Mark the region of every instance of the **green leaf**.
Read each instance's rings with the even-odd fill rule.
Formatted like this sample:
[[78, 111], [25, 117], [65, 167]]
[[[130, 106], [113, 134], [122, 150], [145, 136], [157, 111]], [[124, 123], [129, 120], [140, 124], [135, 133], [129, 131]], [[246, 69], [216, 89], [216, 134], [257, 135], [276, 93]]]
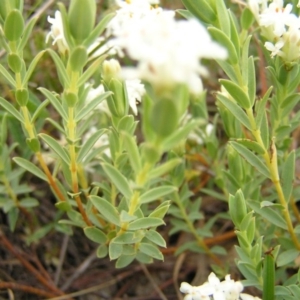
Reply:
[[84, 229], [84, 234], [91, 240], [97, 243], [102, 244], [106, 243], [107, 239], [106, 234], [105, 236], [104, 232], [99, 229], [95, 227], [87, 227], [85, 228]]
[[48, 90], [44, 88], [38, 88], [46, 97], [49, 100], [56, 110], [65, 121], [69, 120], [66, 112], [63, 107], [59, 101], [54, 95], [53, 93], [52, 93]]
[[226, 7], [225, 2], [222, 0], [216, 0], [215, 2], [216, 4], [216, 8], [218, 17], [219, 25], [220, 23], [220, 28], [230, 39], [230, 34], [231, 30], [229, 14]]
[[188, 20], [189, 19], [194, 17], [194, 15], [190, 12], [188, 10], [182, 9], [177, 9], [176, 12], [177, 13], [181, 15], [183, 17]]
[[34, 71], [37, 64], [40, 59], [46, 51], [47, 50], [42, 50], [44, 51], [39, 52], [34, 58], [31, 62], [27, 70], [24, 78], [23, 79], [22, 84], [24, 87], [28, 85], [27, 84], [33, 71]]
[[99, 70], [100, 66], [106, 57], [107, 56], [102, 55], [91, 64], [87, 69], [80, 77], [78, 80], [77, 85], [79, 87], [80, 87], [87, 82], [90, 77], [98, 70]]
[[150, 179], [158, 178], [159, 177], [170, 172], [172, 170], [183, 161], [179, 158], [174, 158], [161, 165], [157, 166], [159, 167], [154, 168], [149, 172], [148, 177]]
[[48, 181], [48, 179], [46, 175], [37, 167], [32, 163], [28, 161], [27, 160], [20, 157], [16, 157], [12, 159], [17, 163], [17, 164], [23, 168], [41, 179], [45, 181]]
[[78, 153], [77, 160], [78, 163], [81, 163], [92, 148], [99, 139], [106, 131], [106, 129], [101, 129], [92, 134], [92, 135], [81, 147]]
[[263, 300], [273, 300], [275, 299], [274, 295], [275, 279], [275, 264], [274, 259], [272, 254], [270, 253], [265, 256], [263, 267]]
[[164, 217], [168, 210], [170, 205], [170, 201], [166, 201], [164, 202], [160, 205], [152, 212], [149, 215], [149, 217], [158, 218], [162, 219]]
[[45, 142], [65, 163], [69, 165], [70, 163], [70, 159], [67, 153], [61, 145], [53, 138], [46, 134], [42, 134], [42, 133], [38, 136]]
[[58, 72], [59, 77], [62, 79], [64, 88], [65, 87], [68, 87], [70, 84], [70, 80], [65, 67], [62, 61], [55, 51], [54, 51], [51, 49], [47, 49], [48, 52], [51, 56], [56, 66], [56, 68]]
[[157, 247], [151, 244], [147, 243], [140, 243], [139, 246], [139, 251], [140, 251], [145, 254], [149, 256], [159, 260], [163, 260], [164, 259], [162, 254]]
[[289, 202], [293, 190], [293, 186], [295, 174], [295, 151], [292, 151], [288, 156], [282, 167], [282, 174], [281, 178], [283, 191], [284, 195], [286, 201]]
[[147, 232], [146, 230], [146, 234], [145, 237], [155, 244], [161, 247], [166, 247], [166, 243], [162, 236], [157, 232], [154, 230], [148, 230]]
[[129, 135], [127, 132], [123, 131], [121, 133], [121, 137], [123, 138], [125, 149], [127, 150], [129, 158], [130, 164], [134, 171], [136, 176], [138, 175], [141, 170], [142, 167], [140, 154], [139, 151], [136, 140], [133, 136]]
[[228, 53], [228, 61], [233, 65], [239, 64], [238, 63], [238, 59], [237, 52], [234, 45], [228, 36], [226, 36], [226, 34], [219, 29], [214, 27], [209, 27], [208, 30], [214, 39], [217, 41], [227, 49]]
[[270, 174], [268, 169], [265, 165], [261, 159], [252, 152], [242, 145], [236, 142], [231, 141], [230, 143], [236, 151], [254, 167], [262, 174], [266, 177], [269, 178], [270, 178]]
[[100, 95], [99, 95], [88, 103], [87, 104], [87, 105], [76, 114], [75, 118], [75, 122], [78, 122], [85, 117], [91, 112], [103, 101], [110, 95], [113, 93], [109, 92], [106, 92]]
[[162, 186], [158, 187], [151, 189], [140, 196], [140, 202], [141, 204], [148, 203], [153, 201], [158, 200], [163, 197], [169, 194], [178, 190], [178, 188], [173, 186]]
[[93, 196], [90, 196], [90, 199], [93, 204], [103, 217], [108, 221], [118, 226], [120, 226], [120, 217], [118, 212], [116, 208], [110, 203], [106, 200], [100, 197], [91, 195]]
[[128, 181], [125, 176], [120, 173], [120, 171], [113, 166], [109, 164], [105, 163], [103, 163], [101, 164], [106, 174], [119, 191], [128, 199], [130, 199], [132, 195], [132, 191], [129, 185]]
[[123, 268], [127, 266], [135, 259], [136, 255], [137, 254], [133, 254], [131, 255], [122, 255], [118, 258], [115, 266], [117, 267], [115, 268]]
[[214, 11], [205, 0], [198, 1], [192, 0], [182, 0], [183, 3], [186, 8], [196, 17], [202, 21], [206, 22], [207, 23], [213, 23], [215, 20], [216, 22], [216, 14]]
[[241, 190], [238, 190], [235, 195], [236, 196], [230, 195], [229, 196], [229, 210], [232, 220], [237, 228], [240, 228], [240, 226], [243, 220], [247, 214], [247, 210], [246, 203], [243, 193]]
[[225, 88], [228, 92], [242, 108], [247, 109], [251, 108], [251, 104], [247, 94], [244, 91], [240, 86], [231, 81], [224, 79], [220, 79], [219, 81]]
[[102, 258], [106, 257], [108, 252], [108, 248], [106, 244], [104, 244], [100, 245], [97, 249], [97, 250], [96, 254], [98, 258]]
[[273, 89], [272, 85], [267, 91], [262, 99], [256, 102], [255, 110], [256, 116], [255, 118], [258, 128], [260, 128], [262, 120], [266, 110], [266, 103], [268, 100]]
[[42, 113], [44, 109], [50, 102], [48, 99], [44, 101], [36, 108], [36, 109], [31, 119], [31, 122], [34, 123], [37, 118], [41, 113], [42, 115]]
[[198, 126], [200, 125], [201, 121], [199, 120], [193, 120], [188, 123], [184, 125], [177, 130], [169, 136], [168, 137], [164, 139], [163, 144], [162, 146], [164, 151], [170, 150], [171, 149], [177, 146], [183, 139], [187, 138], [188, 134], [194, 129]]
[[105, 15], [102, 17], [100, 22], [97, 25], [92, 31], [86, 39], [84, 40], [83, 45], [87, 47], [91, 46], [96, 40], [99, 36], [101, 36], [107, 25], [116, 14], [114, 13], [110, 13]]
[[3, 78], [5, 78], [7, 82], [11, 84], [10, 85], [14, 88], [16, 87], [16, 81], [14, 79], [6, 69], [1, 65], [0, 66], [0, 74], [2, 74]]
[[15, 207], [13, 207], [13, 208], [9, 210], [8, 215], [8, 219], [10, 230], [13, 232], [15, 230], [16, 224], [18, 220], [19, 213], [19, 209]]
[[265, 149], [259, 144], [255, 141], [253, 141], [249, 139], [236, 139], [235, 141], [240, 144], [247, 148], [248, 149], [254, 151], [259, 154], [263, 154], [265, 153]]
[[256, 97], [256, 73], [255, 71], [254, 60], [252, 56], [248, 58], [248, 93], [251, 104], [251, 108], [254, 105]]
[[244, 126], [250, 130], [252, 130], [250, 122], [246, 113], [234, 102], [230, 100], [222, 94], [218, 93], [217, 96], [218, 101], [219, 101], [236, 117]]
[[23, 118], [21, 114], [14, 108], [14, 106], [4, 99], [5, 98], [0, 97], [0, 105], [8, 112], [21, 122], [23, 123]]
[[118, 258], [122, 255], [123, 249], [123, 245], [121, 244], [114, 243], [114, 239], [112, 240], [111, 241], [109, 245], [109, 254], [110, 260], [113, 260]]
[[20, 202], [20, 206], [27, 208], [30, 208], [35, 207], [39, 205], [39, 201], [37, 199], [30, 197], [26, 197], [28, 198], [23, 198]]
[[30, 19], [26, 25], [24, 30], [23, 33], [22, 38], [18, 46], [18, 51], [21, 52], [22, 52], [24, 48], [27, 44], [29, 38], [31, 34], [33, 28], [35, 24], [38, 19], [38, 17], [34, 17]]
[[277, 267], [279, 267], [286, 266], [292, 262], [299, 256], [300, 252], [299, 250], [295, 249], [290, 249], [288, 250], [283, 252], [279, 254], [277, 259], [276, 262]]
[[137, 216], [135, 215], [129, 215], [126, 211], [122, 210], [120, 216], [121, 223], [122, 222], [129, 222], [133, 221], [137, 219]]
[[158, 218], [150, 217], [143, 217], [145, 218], [141, 218], [130, 223], [128, 227], [128, 230], [133, 230], [133, 231], [142, 229], [146, 229], [152, 227], [156, 227], [165, 224], [163, 220]]
[[281, 212], [279, 213], [271, 208], [269, 207], [260, 208], [260, 207], [259, 203], [252, 201], [248, 201], [248, 205], [257, 213], [263, 218], [267, 220], [271, 223], [285, 230], [287, 230], [287, 226], [285, 221], [283, 217]]
[[126, 232], [114, 238], [114, 243], [123, 244], [134, 244], [139, 242], [143, 239], [144, 235], [142, 234], [138, 234], [138, 232]]

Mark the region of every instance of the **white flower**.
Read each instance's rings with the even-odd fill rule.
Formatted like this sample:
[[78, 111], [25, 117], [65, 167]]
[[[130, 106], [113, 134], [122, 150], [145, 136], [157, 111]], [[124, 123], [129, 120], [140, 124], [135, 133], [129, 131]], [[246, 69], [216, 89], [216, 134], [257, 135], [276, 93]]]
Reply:
[[273, 57], [277, 55], [282, 56], [283, 56], [283, 52], [280, 49], [284, 46], [284, 42], [283, 40], [279, 40], [275, 45], [270, 42], [265, 42], [265, 45], [266, 49], [270, 51], [271, 53], [271, 57]]
[[185, 282], [182, 283], [180, 287], [180, 291], [185, 294], [184, 300], [207, 300], [211, 299], [218, 300], [240, 300], [238, 299], [247, 300], [260, 300], [260, 299], [247, 294], [241, 293], [243, 286], [241, 282], [230, 279], [230, 275], [226, 275], [225, 280], [221, 282], [214, 273], [210, 273], [209, 277], [207, 282], [200, 286], [195, 287]]
[[142, 97], [145, 93], [145, 88], [144, 86], [139, 79], [129, 79], [124, 81], [126, 82], [125, 83], [129, 105], [131, 108], [135, 116], [136, 114], [137, 116], [137, 102], [140, 103], [142, 99]]
[[60, 11], [56, 11], [55, 13], [55, 17], [53, 18], [52, 19], [49, 15], [47, 19], [50, 24], [52, 24], [51, 29], [51, 31], [47, 34], [46, 39], [46, 44], [51, 36], [52, 40], [53, 39], [52, 45], [57, 44], [58, 48], [61, 53], [64, 53], [69, 50], [69, 47], [65, 38], [62, 19]]
[[210, 58], [225, 59], [227, 55], [226, 50], [216, 43], [212, 41], [206, 29], [197, 21], [193, 19], [176, 21], [174, 11], [167, 11], [157, 7], [151, 7], [147, 1], [141, 1], [138, 6], [137, 2], [132, 0], [131, 4], [122, 2], [122, 6], [117, 13], [108, 26], [108, 33], [115, 37], [110, 41], [125, 51], [125, 52], [132, 60], [137, 61], [137, 66], [129, 71], [122, 73], [127, 75], [131, 74], [130, 78], [134, 77], [148, 81], [159, 90], [173, 87], [177, 84], [185, 84], [190, 88], [191, 92], [197, 94], [202, 91], [202, 83], [199, 75], [207, 75], [206, 69], [198, 62], [203, 58]]

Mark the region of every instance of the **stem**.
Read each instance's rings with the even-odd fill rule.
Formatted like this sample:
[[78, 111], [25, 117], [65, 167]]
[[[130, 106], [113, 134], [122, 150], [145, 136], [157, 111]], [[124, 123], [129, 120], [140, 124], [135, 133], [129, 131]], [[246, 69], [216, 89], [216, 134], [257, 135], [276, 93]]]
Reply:
[[275, 187], [278, 197], [278, 201], [283, 207], [282, 213], [287, 225], [289, 233], [296, 248], [300, 250], [300, 244], [294, 230], [288, 207], [288, 202], [285, 198], [280, 181], [278, 169], [277, 164], [277, 153], [275, 145], [273, 142], [270, 148], [270, 152], [268, 152], [263, 142], [260, 131], [261, 130], [257, 129], [252, 109], [247, 109], [246, 112], [250, 121], [252, 129], [252, 133], [255, 139], [264, 150], [264, 152], [262, 155], [265, 161], [266, 165], [269, 170], [271, 179]]
[[216, 264], [221, 265], [222, 265], [222, 263], [216, 255], [212, 253], [206, 243], [205, 243], [203, 238], [199, 236], [193, 224], [189, 219], [185, 209], [179, 197], [178, 193], [173, 193], [174, 197], [174, 201], [180, 210], [180, 211], [185, 222], [188, 226], [192, 234], [195, 238], [200, 247], [204, 250], [206, 254], [210, 256], [214, 261]]
[[82, 203], [79, 193], [78, 175], [78, 171], [76, 157], [75, 141], [76, 135], [76, 123], [74, 117], [74, 108], [69, 106], [68, 111], [68, 121], [67, 125], [68, 131], [68, 137], [70, 141], [69, 144], [70, 164], [70, 168], [72, 184], [72, 190], [75, 195], [74, 197], [76, 201], [78, 209], [81, 214], [83, 218], [83, 219], [88, 226], [91, 226], [92, 224], [88, 218]]

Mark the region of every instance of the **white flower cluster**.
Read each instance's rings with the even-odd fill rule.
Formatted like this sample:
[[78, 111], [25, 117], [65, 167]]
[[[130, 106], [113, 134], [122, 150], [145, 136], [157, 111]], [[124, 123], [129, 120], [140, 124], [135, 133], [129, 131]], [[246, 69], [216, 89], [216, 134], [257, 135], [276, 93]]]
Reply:
[[158, 89], [163, 89], [170, 88], [177, 84], [186, 84], [192, 93], [199, 94], [202, 90], [202, 83], [199, 75], [207, 75], [206, 69], [200, 63], [201, 58], [208, 58], [225, 59], [227, 56], [227, 51], [218, 44], [213, 41], [205, 28], [196, 19], [182, 20], [175, 20], [175, 11], [170, 11], [164, 10], [156, 5], [158, 1], [140, 0], [123, 1], [118, 0], [117, 3], [120, 7], [115, 16], [108, 25], [107, 30], [107, 35], [114, 37], [110, 40], [111, 46], [122, 49], [132, 60], [137, 62], [137, 66], [129, 69], [125, 70], [123, 74], [125, 78], [140, 78], [149, 82]]
[[268, 6], [268, 0], [248, 0], [249, 6], [261, 28], [262, 34], [268, 41], [264, 45], [271, 53], [272, 58], [277, 55], [283, 58], [287, 62], [291, 62], [297, 60], [300, 56], [300, 18], [292, 13], [293, 6], [289, 2], [284, 8], [284, 4], [283, 0], [273, 0]]
[[212, 299], [217, 300], [260, 300], [260, 298], [256, 297], [243, 293], [241, 293], [243, 289], [241, 282], [230, 279], [230, 275], [226, 275], [225, 280], [221, 282], [212, 271], [208, 277], [208, 281], [203, 284], [204, 285], [198, 286], [192, 286], [184, 281], [180, 287], [180, 291], [185, 294], [184, 300], [208, 300]]

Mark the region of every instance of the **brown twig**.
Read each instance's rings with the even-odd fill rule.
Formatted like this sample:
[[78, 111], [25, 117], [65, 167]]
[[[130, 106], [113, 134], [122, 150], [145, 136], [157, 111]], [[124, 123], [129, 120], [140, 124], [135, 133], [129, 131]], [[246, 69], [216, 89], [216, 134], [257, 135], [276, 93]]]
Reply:
[[39, 296], [48, 298], [52, 298], [56, 296], [57, 295], [34, 287], [16, 283], [12, 282], [0, 282], [0, 289], [5, 289], [20, 290], [27, 293], [34, 294]]
[[23, 265], [30, 273], [32, 273], [39, 282], [56, 295], [61, 295], [64, 293], [52, 284], [40, 274], [38, 270], [29, 262], [24, 258], [22, 254], [18, 252], [6, 237], [2, 231], [0, 229], [0, 240], [7, 250], [15, 256]]

